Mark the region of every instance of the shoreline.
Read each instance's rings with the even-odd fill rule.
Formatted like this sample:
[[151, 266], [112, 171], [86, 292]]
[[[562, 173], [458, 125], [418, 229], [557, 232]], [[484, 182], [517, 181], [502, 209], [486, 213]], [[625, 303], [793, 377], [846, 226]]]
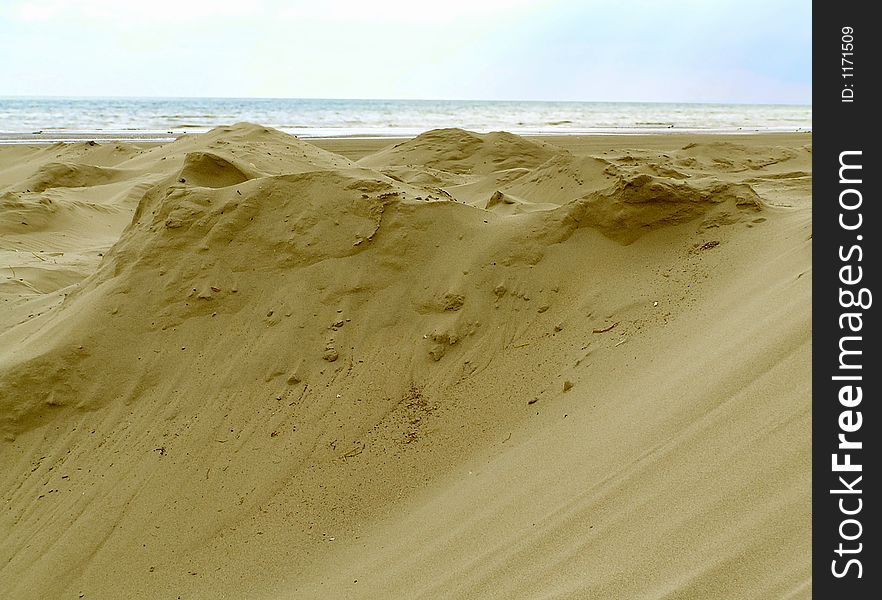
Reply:
[[[0, 145], [40, 145], [60, 143], [75, 143], [84, 141], [142, 143], [168, 143], [186, 135], [199, 135], [209, 132], [210, 127], [203, 130], [171, 131], [166, 132], [146, 130], [114, 131], [85, 131], [75, 130], [68, 132], [0, 132]], [[738, 137], [760, 135], [812, 135], [812, 129], [708, 129], [668, 128], [630, 128], [566, 131], [523, 131], [516, 128], [508, 128], [503, 131], [526, 137], [535, 138], [623, 137], [630, 139], [643, 136], [734, 136]], [[398, 132], [365, 134], [360, 132], [333, 134], [314, 134], [281, 129], [301, 139], [313, 141], [356, 139], [360, 141], [409, 139], [423, 132], [409, 130]]]

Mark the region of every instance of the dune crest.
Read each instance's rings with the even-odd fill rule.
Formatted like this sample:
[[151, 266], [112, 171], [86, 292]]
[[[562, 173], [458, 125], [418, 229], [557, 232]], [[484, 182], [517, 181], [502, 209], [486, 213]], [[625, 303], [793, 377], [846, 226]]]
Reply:
[[396, 165], [419, 165], [458, 174], [482, 174], [507, 169], [537, 166], [558, 152], [553, 147], [504, 132], [481, 134], [469, 132], [459, 129], [444, 129], [430, 131], [362, 159], [359, 164], [374, 169]]
[[78, 188], [106, 184], [125, 178], [125, 174], [113, 168], [73, 163], [50, 162], [43, 165], [30, 177], [14, 187], [12, 191], [29, 192], [41, 192], [54, 188]]
[[631, 243], [647, 232], [660, 227], [682, 224], [702, 218], [701, 228], [735, 224], [745, 218], [753, 220], [764, 208], [764, 203], [749, 185], [714, 182], [695, 185], [640, 174], [632, 179], [622, 180], [608, 189], [593, 193], [577, 201], [570, 215], [582, 226], [595, 227], [611, 238], [626, 243]]

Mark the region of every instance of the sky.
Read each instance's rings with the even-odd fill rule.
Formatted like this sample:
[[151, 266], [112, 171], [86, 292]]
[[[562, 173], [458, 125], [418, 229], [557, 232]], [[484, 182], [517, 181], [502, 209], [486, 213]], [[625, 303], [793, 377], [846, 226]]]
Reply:
[[811, 104], [811, 2], [807, 0], [440, 0], [132, 0], [0, 0], [0, 96], [115, 96], [353, 98], [768, 103]]

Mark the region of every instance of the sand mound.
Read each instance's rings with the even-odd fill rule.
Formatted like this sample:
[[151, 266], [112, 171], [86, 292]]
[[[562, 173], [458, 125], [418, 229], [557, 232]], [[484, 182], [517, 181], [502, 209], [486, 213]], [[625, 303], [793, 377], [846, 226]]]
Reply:
[[469, 178], [465, 176], [423, 166], [403, 165], [386, 167], [378, 169], [384, 174], [396, 180], [423, 187], [427, 189], [434, 189], [468, 183]]
[[607, 187], [615, 180], [618, 170], [605, 160], [593, 157], [575, 156], [569, 153], [563, 153], [557, 155], [515, 180], [505, 187], [505, 191], [511, 194], [538, 202], [550, 203], [560, 205], [574, 200], [587, 194]]
[[84, 164], [51, 162], [43, 165], [32, 175], [17, 185], [7, 188], [13, 191], [40, 192], [53, 188], [73, 188], [95, 186], [110, 183], [129, 178], [133, 175], [118, 169]]
[[362, 166], [379, 169], [400, 165], [421, 165], [456, 174], [484, 174], [516, 168], [532, 168], [546, 161], [559, 151], [547, 144], [530, 141], [522, 137], [503, 132], [479, 134], [457, 129], [441, 129], [427, 132], [412, 139], [366, 157], [358, 161]]
[[[94, 272], [100, 260], [130, 221], [132, 213], [146, 196], [166, 191], [168, 186], [195, 187], [227, 186], [239, 181], [270, 174], [297, 173], [321, 169], [352, 168], [350, 161], [277, 131], [248, 123], [218, 129], [200, 137], [186, 136], [173, 143], [142, 149], [122, 144], [99, 144], [92, 142], [34, 148], [21, 147], [0, 149], [0, 184], [9, 186], [0, 206], [0, 225], [7, 236], [0, 250], [0, 261], [8, 266], [8, 285], [2, 289], [10, 295], [4, 302], [26, 302], [34, 294], [43, 294], [77, 282]], [[24, 317], [37, 314], [21, 304]]]
[[29, 177], [42, 166], [51, 163], [61, 163], [82, 164], [101, 167], [113, 167], [139, 154], [142, 150], [130, 144], [118, 142], [103, 144], [92, 142], [81, 142], [69, 144], [58, 143], [47, 146], [6, 148], [12, 159], [7, 162], [0, 151], [0, 188], [20, 183]]
[[567, 212], [579, 225], [597, 228], [609, 237], [623, 243], [631, 243], [647, 232], [662, 227], [682, 224], [704, 217], [701, 226], [705, 228], [737, 223], [743, 219], [755, 219], [764, 206], [762, 199], [746, 184], [732, 184], [713, 182], [697, 185], [682, 183], [641, 174], [633, 179], [625, 179], [606, 190], [592, 193], [569, 206]]
[[[115, 309], [131, 315], [132, 341], [153, 331], [176, 327], [188, 319], [226, 311], [235, 312], [255, 296], [246, 291], [228, 298], [238, 290], [240, 274], [254, 271], [279, 272], [357, 253], [375, 234], [385, 205], [398, 196], [390, 182], [327, 171], [262, 178], [241, 186], [216, 189], [178, 186], [156, 187], [146, 194], [136, 212], [136, 220], [104, 259], [98, 272], [68, 298], [62, 312], [93, 314], [81, 326], [98, 331], [105, 329], [105, 316]], [[98, 374], [100, 363], [119, 363], [108, 346], [85, 354], [63, 351], [72, 342], [61, 337], [56, 343], [37, 337], [33, 347], [61, 346], [57, 351], [42, 352], [39, 356], [5, 372], [0, 383], [4, 434], [16, 434], [40, 421], [58, 405], [79, 405], [88, 396], [90, 407], [112, 400], [114, 392], [98, 393], [88, 376], [58, 385], [57, 379], [44, 374], [51, 372], [69, 373], [71, 362], [92, 355], [95, 366], [83, 372]], [[271, 284], [283, 291], [286, 277]], [[135, 296], [121, 305], [118, 297]]]
[[[646, 172], [647, 161], [622, 164], [505, 135], [442, 130], [352, 161], [277, 131], [241, 123], [139, 152], [112, 167], [129, 179], [82, 188], [52, 187], [40, 193], [9, 191], [0, 197], [0, 216], [9, 222], [0, 250], [15, 269], [0, 286], [0, 484], [6, 507], [0, 516], [0, 595], [15, 597], [208, 597], [254, 595], [268, 598], [535, 597], [552, 588], [575, 597], [798, 597], [809, 585], [808, 386], [811, 211], [802, 179], [764, 179], [761, 193], [732, 173], [687, 167], [687, 180]], [[23, 172], [34, 173], [44, 154], [22, 149]], [[792, 208], [765, 208], [782, 191], [804, 203]], [[43, 222], [30, 230], [13, 225], [21, 217]]]
[[48, 198], [35, 194], [11, 192], [6, 192], [0, 196], [0, 232], [7, 233], [21, 231], [30, 226], [44, 228], [46, 223], [57, 210], [57, 206]]
[[249, 169], [241, 165], [236, 165], [237, 161], [227, 159], [215, 153], [205, 152], [193, 152], [187, 154], [182, 167], [178, 174], [178, 181], [182, 183], [188, 183], [192, 185], [216, 188], [238, 184], [251, 179], [254, 175], [249, 173]]
[[121, 142], [100, 143], [92, 141], [70, 143], [54, 143], [41, 150], [41, 154], [48, 159], [57, 161], [81, 163], [107, 167], [115, 166], [141, 153], [142, 149], [132, 144]]
[[[155, 147], [126, 162], [125, 167], [154, 170], [159, 169], [165, 174], [183, 168], [189, 153], [195, 153], [194, 157], [207, 153], [229, 163], [250, 177], [258, 174], [273, 175], [303, 172], [317, 169], [350, 168], [354, 166], [349, 160], [339, 155], [320, 149], [293, 136], [274, 129], [248, 123], [239, 123], [232, 126], [218, 127], [204, 134], [180, 136], [175, 142]], [[207, 163], [201, 166], [210, 168]]]

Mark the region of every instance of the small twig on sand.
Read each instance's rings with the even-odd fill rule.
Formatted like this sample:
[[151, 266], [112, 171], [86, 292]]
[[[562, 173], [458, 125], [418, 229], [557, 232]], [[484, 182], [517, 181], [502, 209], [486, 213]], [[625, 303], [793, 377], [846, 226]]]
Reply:
[[363, 443], [361, 446], [357, 446], [344, 453], [340, 458], [344, 460], [348, 458], [356, 456], [362, 453], [364, 449]]
[[611, 330], [619, 324], [619, 322], [617, 322], [605, 328], [599, 329], [595, 329], [594, 328], [593, 333], [597, 334], [599, 333], [603, 333], [607, 332]]

